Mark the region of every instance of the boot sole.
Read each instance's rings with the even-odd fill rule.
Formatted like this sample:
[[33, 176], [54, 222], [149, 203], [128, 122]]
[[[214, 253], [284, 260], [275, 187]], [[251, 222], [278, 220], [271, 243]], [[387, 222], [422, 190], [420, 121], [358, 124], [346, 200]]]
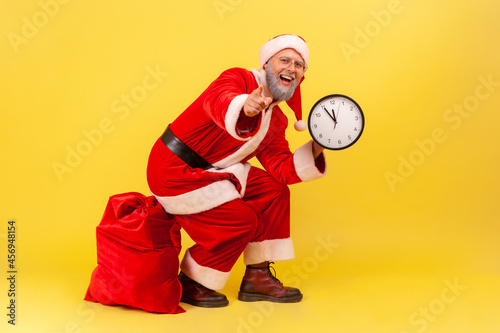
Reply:
[[212, 308], [225, 307], [229, 304], [229, 300], [217, 302], [203, 301], [197, 301], [190, 299], [186, 297], [181, 297], [181, 302], [189, 304], [195, 306], [207, 308]]
[[283, 297], [274, 297], [269, 295], [243, 292], [240, 291], [238, 294], [238, 299], [241, 301], [247, 302], [266, 301], [277, 303], [294, 303], [302, 301], [303, 295], [301, 294], [293, 296]]

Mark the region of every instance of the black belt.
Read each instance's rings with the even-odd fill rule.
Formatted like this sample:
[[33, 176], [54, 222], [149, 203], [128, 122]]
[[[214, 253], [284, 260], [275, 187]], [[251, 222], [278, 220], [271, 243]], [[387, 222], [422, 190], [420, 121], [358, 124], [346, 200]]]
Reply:
[[162, 134], [161, 139], [164, 144], [178, 157], [191, 167], [194, 168], [199, 168], [207, 170], [215, 167], [212, 165], [199, 155], [193, 150], [174, 135], [168, 126], [164, 133]]

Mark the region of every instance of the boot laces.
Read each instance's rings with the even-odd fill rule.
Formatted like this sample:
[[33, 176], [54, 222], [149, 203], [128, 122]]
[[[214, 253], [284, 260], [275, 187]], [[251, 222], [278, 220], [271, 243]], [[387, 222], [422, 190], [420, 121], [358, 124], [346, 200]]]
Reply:
[[[271, 261], [271, 262], [268, 263], [268, 274], [273, 280], [281, 285], [283, 285], [281, 281], [277, 278], [277, 274], [275, 268], [270, 265], [275, 263]], [[271, 271], [272, 268], [272, 273]]]

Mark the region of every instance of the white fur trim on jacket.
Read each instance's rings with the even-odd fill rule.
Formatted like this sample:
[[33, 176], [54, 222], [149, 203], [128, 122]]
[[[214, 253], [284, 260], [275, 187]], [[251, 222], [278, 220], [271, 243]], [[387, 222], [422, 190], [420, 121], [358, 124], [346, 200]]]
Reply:
[[[253, 137], [248, 138], [248, 141], [243, 144], [238, 150], [222, 159], [212, 164], [219, 168], [226, 168], [239, 162], [256, 150], [268, 132], [272, 116], [272, 110], [277, 103], [272, 103], [267, 110], [262, 112], [262, 116], [259, 129]], [[265, 75], [265, 71], [261, 70], [251, 69], [258, 84], [261, 85], [266, 86]], [[228, 127], [227, 114], [226, 116], [226, 130]], [[235, 98], [237, 98], [245, 95], [240, 95]]]
[[199, 265], [191, 256], [188, 249], [185, 253], [185, 255], [180, 265], [180, 269], [189, 277], [207, 288], [214, 290], [222, 290], [224, 287], [229, 277], [231, 272], [224, 272], [220, 271], [207, 267]]
[[217, 181], [206, 186], [177, 196], [158, 196], [152, 193], [157, 199], [168, 213], [173, 214], [193, 214], [209, 210], [222, 204], [242, 197], [234, 185], [230, 180], [223, 180], [221, 181]]
[[252, 153], [258, 148], [268, 131], [270, 124], [272, 112], [270, 108], [270, 110], [262, 112], [262, 116], [261, 123], [259, 130], [251, 139], [246, 142], [237, 150], [233, 154], [229, 155], [222, 159], [212, 164], [217, 167], [222, 168], [226, 168], [239, 162]]
[[241, 186], [240, 193], [230, 180], [217, 181], [206, 186], [177, 196], [158, 196], [153, 193], [157, 199], [168, 213], [173, 214], [193, 214], [209, 210], [222, 204], [244, 196], [246, 188], [248, 175], [252, 165], [248, 163], [238, 163], [224, 169], [210, 169], [206, 171], [217, 173], [232, 173], [238, 180]]
[[[314, 158], [312, 152], [312, 147], [313, 141], [311, 140], [300, 147], [295, 151], [293, 156], [296, 173], [303, 182], [314, 180], [323, 177], [326, 173], [326, 159], [325, 162], [325, 171], [322, 173], [316, 166]], [[320, 158], [324, 158], [324, 156], [320, 155]]]
[[241, 187], [240, 196], [243, 197], [245, 193], [247, 182], [249, 172], [251, 168], [251, 164], [246, 162], [244, 163], [237, 163], [224, 169], [210, 169], [206, 171], [208, 171], [216, 173], [231, 173], [237, 178], [239, 182]]
[[256, 80], [258, 84], [263, 86], [263, 87], [267, 88], [267, 83], [266, 72], [267, 71], [262, 68], [260, 70], [254, 69], [251, 70], [252, 74], [253, 73]]
[[291, 238], [287, 238], [285, 239], [276, 239], [266, 240], [258, 242], [252, 242], [248, 244], [244, 252], [244, 264], [249, 265], [261, 263], [267, 261], [278, 261], [294, 259], [295, 257], [294, 251], [293, 242]]
[[236, 125], [245, 102], [249, 94], [243, 94], [235, 97], [231, 102], [226, 113], [225, 122], [225, 127], [227, 132], [233, 137], [238, 140], [243, 141], [247, 141], [251, 139], [251, 137], [242, 137], [238, 135], [236, 129]]

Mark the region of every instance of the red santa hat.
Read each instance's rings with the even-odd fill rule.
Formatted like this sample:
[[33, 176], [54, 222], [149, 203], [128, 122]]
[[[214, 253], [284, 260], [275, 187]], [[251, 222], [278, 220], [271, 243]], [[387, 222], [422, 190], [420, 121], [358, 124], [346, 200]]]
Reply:
[[[260, 58], [260, 64], [261, 68], [277, 53], [285, 49], [289, 48], [293, 49], [299, 53], [303, 59], [307, 69], [309, 58], [309, 53], [307, 45], [302, 37], [294, 35], [286, 34], [277, 36], [265, 43], [261, 49], [259, 54]], [[295, 114], [297, 121], [294, 125], [294, 128], [299, 131], [303, 131], [307, 129], [307, 125], [302, 119], [302, 107], [301, 100], [300, 83], [304, 80], [304, 75], [301, 81], [298, 86], [297, 86], [293, 95], [287, 102], [289, 106]]]

